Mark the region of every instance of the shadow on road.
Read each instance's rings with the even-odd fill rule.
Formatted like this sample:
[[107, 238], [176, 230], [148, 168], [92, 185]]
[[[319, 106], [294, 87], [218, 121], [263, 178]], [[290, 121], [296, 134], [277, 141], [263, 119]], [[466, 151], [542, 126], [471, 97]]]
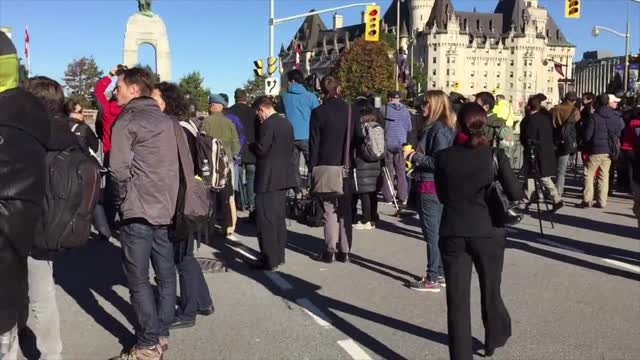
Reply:
[[112, 288], [117, 285], [127, 288], [126, 279], [122, 268], [121, 255], [121, 249], [110, 242], [96, 241], [92, 241], [87, 245], [69, 252], [58, 257], [54, 263], [54, 279], [76, 302], [98, 324], [119, 340], [124, 349], [132, 346], [135, 342], [134, 335], [125, 324], [123, 324], [100, 305], [96, 296], [100, 296], [123, 314], [125, 318], [134, 321], [135, 317], [132, 306]]

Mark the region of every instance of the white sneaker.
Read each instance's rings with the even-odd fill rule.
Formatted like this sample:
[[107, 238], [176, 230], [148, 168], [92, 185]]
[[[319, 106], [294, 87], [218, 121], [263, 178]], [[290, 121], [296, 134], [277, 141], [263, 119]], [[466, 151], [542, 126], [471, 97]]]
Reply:
[[354, 225], [353, 224], [353, 229], [358, 230], [370, 230], [375, 229], [375, 227], [372, 222], [362, 223], [361, 224], [360, 222]]
[[227, 233], [226, 238], [232, 241], [239, 241], [239, 238], [233, 233], [229, 234], [228, 235]]

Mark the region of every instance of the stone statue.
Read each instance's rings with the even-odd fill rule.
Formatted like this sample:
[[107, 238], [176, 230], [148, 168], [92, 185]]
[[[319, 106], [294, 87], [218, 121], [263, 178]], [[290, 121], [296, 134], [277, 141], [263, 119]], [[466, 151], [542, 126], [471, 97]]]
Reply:
[[151, 9], [151, 1], [153, 0], [138, 0], [138, 5], [139, 13], [145, 16], [149, 17], [153, 17], [155, 15], [154, 14]]

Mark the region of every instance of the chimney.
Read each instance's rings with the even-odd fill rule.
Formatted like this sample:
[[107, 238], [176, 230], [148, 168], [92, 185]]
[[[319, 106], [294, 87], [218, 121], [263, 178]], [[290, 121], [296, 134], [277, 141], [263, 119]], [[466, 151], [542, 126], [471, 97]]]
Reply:
[[343, 16], [338, 14], [339, 13], [335, 12], [333, 18], [333, 30], [335, 30], [339, 29], [343, 27]]

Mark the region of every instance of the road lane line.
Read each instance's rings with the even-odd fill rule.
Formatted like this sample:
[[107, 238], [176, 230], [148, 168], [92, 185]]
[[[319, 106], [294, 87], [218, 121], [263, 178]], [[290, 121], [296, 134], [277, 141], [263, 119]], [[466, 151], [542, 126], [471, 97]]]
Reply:
[[343, 348], [354, 360], [373, 360], [354, 340], [350, 339], [346, 339], [337, 342], [339, 346]]
[[602, 258], [603, 261], [612, 265], [626, 269], [632, 271], [636, 273], [640, 273], [640, 268], [639, 266], [635, 266], [627, 263], [615, 260], [610, 259]]
[[315, 322], [323, 328], [328, 329], [334, 327], [330, 323], [329, 317], [313, 304], [309, 299], [306, 298], [296, 299], [296, 303], [301, 306], [304, 311], [312, 317]]
[[278, 274], [276, 272], [268, 271], [264, 273], [266, 274], [266, 276], [271, 279], [271, 281], [283, 291], [287, 291], [292, 290], [293, 286]]

